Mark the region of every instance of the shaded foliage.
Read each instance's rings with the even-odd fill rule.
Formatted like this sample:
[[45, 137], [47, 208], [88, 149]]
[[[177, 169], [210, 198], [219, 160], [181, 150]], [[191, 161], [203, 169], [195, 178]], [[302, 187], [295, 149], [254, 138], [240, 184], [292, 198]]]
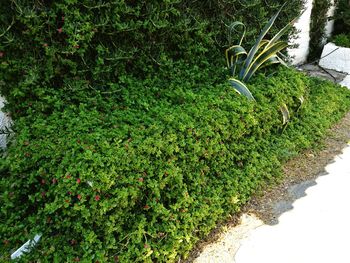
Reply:
[[331, 5], [331, 0], [313, 0], [313, 6], [311, 14], [310, 34], [309, 51], [308, 60], [311, 60], [319, 58], [321, 54], [325, 38], [325, 27], [328, 20], [327, 13]]
[[[151, 77], [163, 70], [168, 71], [174, 61], [183, 60], [192, 65], [196, 64], [203, 68], [209, 64], [222, 66], [221, 55], [228, 44], [226, 37], [227, 25], [234, 20], [244, 21], [251, 30], [247, 33], [248, 44], [252, 43], [256, 35], [261, 31], [262, 27], [277, 10], [285, 0], [263, 0], [246, 1], [228, 0], [184, 1], [176, 0], [146, 1], [120, 0], [116, 1], [84, 0], [80, 1], [72, 0], [49, 1], [39, 0], [32, 1], [24, 0], [2, 0], [0, 7], [0, 92], [8, 99], [8, 106], [13, 118], [26, 115], [28, 107], [49, 114], [57, 109], [56, 103], [77, 104], [94, 95], [96, 91], [105, 92], [117, 92], [124, 87], [124, 78], [131, 74], [140, 79]], [[302, 0], [297, 0], [288, 4], [275, 24], [284, 25], [299, 13], [302, 5]], [[271, 34], [276, 33], [272, 29]]]

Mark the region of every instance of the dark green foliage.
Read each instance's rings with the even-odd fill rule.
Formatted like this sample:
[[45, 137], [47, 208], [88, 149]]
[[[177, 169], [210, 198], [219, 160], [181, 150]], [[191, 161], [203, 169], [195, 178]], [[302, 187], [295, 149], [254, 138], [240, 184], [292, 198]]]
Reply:
[[338, 0], [338, 3], [334, 18], [335, 18], [334, 33], [335, 35], [344, 33], [346, 34], [350, 34], [350, 4], [349, 0]]
[[339, 0], [338, 3], [337, 8], [335, 12], [334, 19], [335, 19], [334, 32], [333, 31], [334, 36], [331, 40], [336, 44], [339, 46], [348, 47], [350, 48], [350, 2], [347, 0]]
[[[304, 148], [310, 147], [349, 107], [349, 94], [346, 90], [328, 83], [308, 78], [291, 70], [281, 69], [273, 76], [260, 74], [249, 86], [259, 103], [253, 104], [238, 96], [226, 82], [221, 55], [228, 44], [225, 36], [226, 24], [235, 20], [243, 21], [252, 31], [247, 32], [247, 42], [251, 44], [271, 15], [275, 13], [284, 1], [267, 0], [245, 1], [226, 0], [214, 1], [86, 1], [3, 0], [0, 6], [0, 90], [8, 102], [7, 108], [15, 121], [14, 132], [8, 150], [0, 162], [0, 249], [1, 261], [7, 261], [10, 252], [38, 233], [43, 233], [42, 239], [29, 256], [25, 256], [21, 261], [64, 262], [114, 262], [172, 262], [186, 256], [195, 243], [230, 213], [237, 212], [255, 191], [280, 176], [281, 162]], [[284, 8], [271, 35], [299, 13], [302, 1], [293, 1]], [[282, 134], [282, 118], [278, 107], [286, 102], [291, 114], [291, 120]], [[298, 113], [300, 95], [306, 99]]]
[[[157, 78], [140, 81], [132, 76], [123, 78], [126, 87], [119, 92], [120, 105], [115, 103], [115, 93], [107, 97], [101, 92], [96, 92], [96, 96], [78, 105], [69, 105], [49, 115], [38, 113], [17, 119], [14, 128], [16, 133], [5, 157], [1, 160], [0, 201], [0, 233], [1, 241], [0, 254], [6, 257], [11, 249], [16, 248], [36, 233], [43, 233], [43, 237], [30, 256], [23, 257], [23, 262], [39, 259], [49, 262], [72, 262], [79, 259], [84, 262], [112, 262], [117, 258], [122, 262], [174, 262], [180, 257], [185, 257], [197, 240], [207, 234], [217, 223], [238, 210], [255, 191], [270, 181], [274, 181], [281, 176], [281, 162], [316, 143], [326, 130], [350, 108], [350, 93], [345, 89], [327, 82], [308, 78], [292, 70], [281, 68], [272, 76], [260, 74], [249, 85], [259, 103], [252, 103], [236, 94], [228, 84], [220, 84], [221, 74], [212, 74], [199, 68], [179, 64], [167, 78], [161, 75]], [[282, 102], [286, 103], [291, 113], [291, 120], [283, 134], [281, 129], [282, 119], [279, 108]], [[306, 101], [298, 112], [300, 95], [305, 97]]]
[[337, 46], [346, 47], [350, 48], [350, 34], [338, 34], [340, 35], [336, 35], [332, 38], [332, 42], [334, 42]]
[[[98, 0], [66, 0], [56, 1], [2, 0], [0, 6], [0, 51], [3, 55], [0, 59], [0, 92], [9, 100], [8, 108], [12, 113], [12, 117], [25, 116], [28, 108], [32, 107], [38, 112], [49, 113], [62, 107], [56, 103], [71, 104], [78, 104], [85, 101], [86, 97], [94, 96], [95, 92], [117, 92], [125, 87], [124, 77], [131, 74], [141, 79], [156, 75], [161, 70], [166, 71], [173, 61], [184, 59], [203, 68], [209, 64], [222, 66], [221, 56], [228, 44], [226, 37], [226, 27], [231, 21], [238, 20], [245, 22], [251, 30], [247, 35], [248, 43], [252, 42], [267, 21], [278, 9], [285, 0], [261, 0], [247, 1], [225, 0], [188, 1], [172, 0], [149, 1], [121, 0], [102, 1]], [[276, 28], [287, 23], [300, 12], [302, 0], [296, 0], [286, 6], [276, 24]]]
[[313, 6], [311, 14], [310, 35], [310, 46], [308, 59], [313, 60], [319, 58], [321, 54], [323, 46], [322, 42], [325, 38], [325, 27], [327, 22], [328, 16], [327, 18], [327, 13], [331, 5], [331, 0], [313, 0]]

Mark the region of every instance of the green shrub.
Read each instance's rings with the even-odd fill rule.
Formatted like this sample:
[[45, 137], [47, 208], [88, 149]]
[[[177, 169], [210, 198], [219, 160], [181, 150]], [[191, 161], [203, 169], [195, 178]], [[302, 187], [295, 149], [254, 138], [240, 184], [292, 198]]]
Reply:
[[[174, 69], [172, 76], [147, 79], [142, 82], [131, 76], [124, 79], [126, 88], [119, 91], [120, 104], [116, 104], [114, 94], [107, 96], [101, 92], [96, 92], [96, 96], [78, 105], [68, 105], [50, 114], [34, 112], [27, 116], [18, 118], [13, 127], [15, 134], [5, 155], [0, 164], [0, 233], [1, 239], [0, 254], [5, 262], [11, 249], [16, 248], [37, 233], [43, 233], [42, 239], [29, 255], [22, 258], [23, 263], [39, 259], [47, 262], [71, 262], [80, 260], [84, 262], [134, 262], [174, 262], [181, 257], [185, 257], [197, 241], [212, 230], [217, 222], [225, 219], [229, 213], [237, 212], [255, 191], [270, 181], [276, 181], [281, 176], [281, 162], [316, 143], [330, 125], [340, 118], [350, 107], [350, 93], [345, 89], [327, 82], [309, 78], [290, 69], [279, 69], [274, 76], [259, 74], [249, 85], [259, 103], [250, 103], [236, 94], [229, 85], [219, 83], [219, 77], [213, 76], [199, 68], [193, 68], [183, 65], [182, 69]], [[281, 128], [282, 119], [277, 108], [284, 101], [290, 110], [292, 119], [283, 134]], [[300, 103], [298, 99], [302, 94], [307, 100], [297, 113]]]
[[[145, 1], [119, 0], [104, 1], [96, 0], [66, 0], [50, 1], [2, 0], [0, 7], [0, 51], [2, 55], [0, 59], [0, 93], [6, 97], [8, 102], [7, 107], [13, 117], [26, 116], [28, 107], [46, 114], [56, 110], [57, 103], [70, 104], [84, 103], [86, 99], [94, 96], [96, 92], [116, 92], [125, 86], [124, 79], [131, 74], [141, 79], [156, 76], [161, 71], [166, 71], [173, 61], [185, 60], [204, 69], [209, 64], [222, 66], [221, 55], [227, 46], [226, 32], [228, 24], [234, 20], [244, 21], [251, 30], [247, 34], [247, 44], [251, 44], [261, 28], [286, 0], [261, 0], [247, 1], [225, 0], [186, 1], [174, 0]], [[297, 0], [285, 7], [276, 23], [277, 27], [284, 25], [300, 12], [303, 0]], [[271, 35], [277, 32], [273, 29]]]
[[334, 33], [336, 34], [349, 33], [350, 31], [350, 4], [348, 0], [337, 0], [337, 6], [334, 17], [335, 21], [334, 28]]
[[346, 47], [350, 48], [350, 35], [344, 34], [338, 34], [340, 35], [336, 35], [331, 39], [332, 43], [333, 41], [337, 46]]
[[326, 38], [325, 33], [325, 27], [328, 19], [327, 15], [328, 11], [331, 6], [331, 0], [313, 0], [313, 6], [311, 14], [310, 33], [310, 42], [308, 60], [313, 60], [319, 58], [321, 54], [323, 46], [323, 40]]

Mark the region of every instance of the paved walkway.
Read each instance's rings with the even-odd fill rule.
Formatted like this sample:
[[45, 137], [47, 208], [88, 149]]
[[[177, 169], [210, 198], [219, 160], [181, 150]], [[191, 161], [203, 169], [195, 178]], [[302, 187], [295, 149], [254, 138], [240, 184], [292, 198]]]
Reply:
[[336, 156], [333, 162], [326, 166], [325, 173], [314, 181], [307, 181], [297, 185], [289, 190], [290, 194], [301, 197], [291, 204], [288, 204], [288, 211], [279, 216], [277, 225], [267, 225], [253, 215], [244, 214], [238, 226], [227, 229], [217, 242], [208, 245], [194, 262], [199, 263], [334, 263], [350, 263], [350, 257], [350, 145], [344, 149], [342, 154]]
[[315, 185], [306, 190], [306, 196], [293, 203], [293, 209], [280, 216], [278, 225], [272, 226], [264, 225], [255, 229], [248, 238], [242, 241], [235, 257], [235, 263], [315, 263], [350, 263], [350, 257], [350, 146], [344, 149], [342, 155], [336, 157], [334, 162], [326, 167], [327, 174], [318, 178]]

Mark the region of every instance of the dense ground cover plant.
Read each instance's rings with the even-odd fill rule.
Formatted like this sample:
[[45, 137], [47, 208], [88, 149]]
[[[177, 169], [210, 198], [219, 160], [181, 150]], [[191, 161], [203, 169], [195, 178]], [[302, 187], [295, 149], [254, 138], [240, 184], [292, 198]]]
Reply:
[[[9, 147], [0, 162], [0, 253], [2, 261], [7, 261], [10, 252], [37, 233], [43, 233], [42, 239], [29, 256], [22, 257], [21, 261], [76, 262], [171, 262], [186, 256], [195, 243], [230, 213], [236, 212], [258, 188], [280, 176], [281, 161], [312, 145], [349, 107], [349, 96], [346, 91], [329, 83], [307, 78], [299, 73], [286, 69], [260, 74], [248, 85], [259, 103], [253, 104], [238, 95], [223, 81], [225, 74], [220, 56], [228, 44], [224, 33], [230, 21], [243, 21], [251, 30], [247, 32], [247, 44], [251, 46], [268, 18], [277, 11], [285, 0], [225, 1], [75, 1], [41, 1], [11, 0], [0, 4], [0, 91], [8, 100], [7, 108], [15, 121]], [[299, 13], [302, 1], [295, 1], [285, 7], [276, 21], [277, 28], [281, 28]], [[278, 109], [282, 102], [287, 104], [292, 120], [284, 131], [280, 128], [283, 121]], [[300, 96], [305, 96], [305, 102], [300, 109]], [[272, 36], [279, 31], [271, 29]]]
[[[119, 91], [120, 104], [115, 104], [115, 95], [99, 93], [80, 105], [68, 105], [61, 111], [56, 111], [49, 115], [41, 113], [18, 118], [13, 128], [16, 133], [6, 154], [0, 163], [0, 234], [1, 240], [0, 253], [4, 262], [11, 249], [15, 248], [37, 233], [43, 233], [42, 239], [30, 255], [21, 259], [25, 262], [41, 259], [48, 262], [58, 261], [111, 262], [172, 262], [181, 257], [185, 257], [194, 244], [230, 213], [236, 212], [249, 198], [251, 194], [268, 182], [277, 180], [281, 174], [281, 162], [315, 143], [326, 131], [350, 106], [350, 94], [346, 89], [317, 79], [310, 79], [292, 70], [281, 68], [272, 76], [260, 74], [249, 85], [259, 103], [251, 103], [236, 94], [229, 85], [222, 84], [222, 75], [179, 64], [164, 84], [164, 76], [141, 81], [131, 76], [124, 80], [128, 88]], [[282, 134], [281, 125], [282, 121], [277, 108], [282, 102], [286, 102], [291, 113], [292, 121]], [[302, 94], [307, 99], [300, 110], [298, 99]]]

